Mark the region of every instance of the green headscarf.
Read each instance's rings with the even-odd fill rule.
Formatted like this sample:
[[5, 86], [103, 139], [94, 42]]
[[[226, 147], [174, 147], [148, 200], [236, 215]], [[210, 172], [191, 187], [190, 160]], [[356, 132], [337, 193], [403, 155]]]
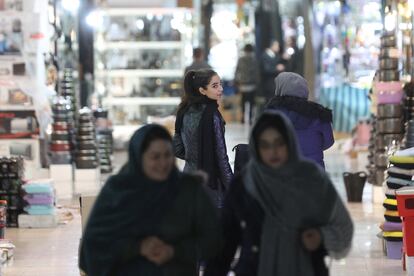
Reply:
[[[123, 273], [133, 271], [138, 275], [162, 275], [161, 268], [151, 263], [139, 256], [139, 241], [148, 236], [157, 236], [157, 228], [164, 215], [173, 203], [178, 192], [178, 182], [181, 175], [175, 166], [166, 181], [159, 182], [151, 180], [143, 173], [142, 164], [143, 145], [149, 135], [155, 131], [164, 132], [163, 137], [171, 138], [167, 131], [162, 127], [157, 125], [146, 125], [136, 131], [130, 140], [129, 149], [129, 160], [117, 175], [112, 176], [102, 189], [93, 208], [83, 235], [80, 249], [79, 266], [90, 276], [95, 276], [117, 275], [117, 270], [122, 269]], [[124, 260], [131, 252], [135, 253], [136, 259], [126, 265]]]
[[[253, 128], [249, 143], [251, 158], [245, 169], [245, 181], [246, 189], [260, 204], [264, 211], [265, 216], [262, 228], [258, 276], [313, 276], [313, 270], [309, 252], [304, 249], [301, 239], [301, 234], [304, 229], [311, 228], [317, 228], [328, 223], [337, 194], [327, 175], [314, 163], [303, 160], [299, 152], [293, 128], [288, 119], [279, 111], [266, 111], [261, 115]], [[282, 134], [288, 147], [289, 157], [287, 162], [277, 169], [271, 168], [262, 163], [257, 149], [258, 137], [266, 127], [263, 125], [276, 128]]]

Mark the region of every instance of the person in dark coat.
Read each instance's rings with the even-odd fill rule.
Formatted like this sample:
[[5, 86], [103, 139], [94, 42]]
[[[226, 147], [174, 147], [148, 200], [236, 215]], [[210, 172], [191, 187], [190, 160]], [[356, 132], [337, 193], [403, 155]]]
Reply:
[[201, 178], [179, 172], [175, 166], [171, 136], [163, 127], [155, 125], [147, 125], [134, 132], [129, 145], [129, 159], [120, 172], [109, 179], [102, 189], [92, 210], [82, 237], [79, 255], [79, 268], [89, 276], [130, 276], [197, 276], [197, 261], [214, 256], [220, 247], [220, 227], [215, 209], [202, 187]]
[[282, 57], [280, 50], [279, 41], [273, 41], [269, 48], [265, 49], [261, 57], [262, 77], [263, 85], [262, 89], [263, 95], [267, 101], [272, 97], [275, 89], [274, 82], [275, 77], [277, 77], [279, 73], [284, 72], [286, 68], [286, 61]]
[[198, 47], [193, 49], [193, 62], [185, 68], [184, 75], [184, 76], [191, 70], [210, 69], [211, 69], [211, 66], [205, 60], [204, 50], [201, 48]]
[[309, 90], [306, 80], [298, 74], [291, 72], [284, 72], [275, 78], [275, 95], [267, 104], [266, 109], [279, 110], [289, 117], [295, 129], [296, 135], [298, 139], [301, 152], [305, 157], [314, 161], [324, 168], [325, 167], [323, 151], [331, 147], [334, 143], [334, 139], [332, 125], [332, 111], [314, 102], [308, 101]]
[[[324, 261], [325, 254], [335, 258], [342, 258], [349, 252], [353, 235], [353, 224], [349, 214], [326, 173], [317, 165], [302, 158], [298, 150], [294, 131], [289, 121], [283, 113], [276, 111], [265, 111], [259, 118], [252, 130], [249, 144], [251, 159], [241, 174], [237, 175], [226, 197], [221, 217], [225, 241], [221, 254], [207, 264], [204, 276], [225, 276], [231, 270], [238, 276], [323, 276], [329, 273]], [[241, 247], [239, 260], [231, 267], [236, 250]]]
[[175, 134], [173, 139], [175, 154], [178, 158], [185, 160], [184, 172], [188, 172], [200, 170], [205, 172], [208, 176], [207, 191], [215, 203], [217, 207], [221, 206], [225, 192], [229, 187], [233, 174], [229, 162], [224, 134], [225, 128], [225, 123], [218, 109], [218, 102], [221, 98], [223, 89], [221, 85], [220, 78], [215, 71], [207, 69], [205, 70], [189, 71], [185, 76], [184, 85], [185, 92], [181, 103], [178, 108], [175, 129]]
[[246, 115], [246, 107], [248, 103], [248, 124], [252, 123], [254, 104], [255, 106], [255, 99], [260, 83], [260, 72], [259, 65], [254, 53], [254, 47], [250, 44], [246, 44], [243, 50], [245, 54], [239, 58], [236, 67], [234, 81], [238, 91], [241, 95], [242, 115], [241, 122], [244, 123], [244, 119]]

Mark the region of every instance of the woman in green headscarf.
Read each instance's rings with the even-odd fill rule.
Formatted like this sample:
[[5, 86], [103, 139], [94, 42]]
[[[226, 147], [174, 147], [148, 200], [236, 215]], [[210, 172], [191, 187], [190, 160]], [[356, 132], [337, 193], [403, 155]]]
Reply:
[[197, 276], [197, 260], [207, 259], [215, 254], [219, 246], [219, 228], [215, 209], [203, 189], [200, 178], [179, 172], [175, 166], [171, 137], [165, 129], [156, 125], [147, 125], [136, 131], [129, 144], [129, 160], [117, 175], [112, 176], [107, 182], [100, 193], [94, 206], [82, 238], [80, 249], [79, 266], [89, 276], [121, 275], [148, 276]]
[[233, 269], [237, 276], [323, 276], [329, 273], [324, 261], [325, 254], [335, 258], [345, 257], [350, 248], [353, 234], [353, 224], [347, 211], [326, 173], [315, 163], [302, 159], [299, 153], [293, 127], [283, 113], [276, 111], [266, 111], [259, 118], [253, 127], [249, 145], [251, 158], [244, 170], [236, 178], [225, 200], [222, 215], [225, 241], [223, 251], [215, 260], [208, 263], [205, 276], [225, 276], [231, 268], [230, 265], [237, 248], [241, 246], [240, 258]]

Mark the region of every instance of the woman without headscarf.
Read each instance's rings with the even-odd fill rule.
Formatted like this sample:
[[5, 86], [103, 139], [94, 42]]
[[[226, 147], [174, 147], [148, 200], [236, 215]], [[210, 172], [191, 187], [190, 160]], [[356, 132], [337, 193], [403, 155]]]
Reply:
[[207, 259], [215, 254], [220, 243], [220, 233], [216, 211], [202, 187], [200, 178], [179, 172], [174, 164], [174, 160], [171, 137], [165, 129], [156, 125], [147, 125], [136, 131], [129, 144], [129, 160], [119, 173], [108, 180], [97, 198], [82, 238], [79, 261], [80, 268], [90, 276], [122, 275], [163, 276], [197, 276], [197, 262], [200, 258]]
[[275, 95], [268, 103], [266, 109], [279, 110], [289, 117], [295, 129], [301, 151], [303, 156], [316, 162], [324, 168], [324, 158], [323, 151], [329, 148], [333, 145], [334, 141], [332, 126], [332, 111], [314, 102], [308, 101], [309, 90], [306, 80], [298, 74], [290, 72], [284, 72], [275, 77]]
[[253, 127], [249, 145], [251, 158], [242, 173], [237, 175], [227, 195], [222, 212], [222, 222], [224, 229], [224, 249], [214, 261], [208, 263], [204, 276], [225, 276], [228, 272], [237, 248], [241, 246], [240, 257], [233, 270], [237, 276], [317, 276], [328, 275], [329, 272], [324, 262], [324, 256], [328, 255], [334, 258], [344, 257], [349, 251], [353, 234], [353, 225], [349, 214], [328, 177], [320, 167], [312, 162], [303, 160], [298, 150], [293, 128], [286, 116], [277, 111], [265, 111]]
[[224, 134], [225, 128], [225, 123], [218, 109], [218, 102], [221, 98], [223, 90], [220, 78], [215, 71], [208, 69], [194, 71], [190, 70], [186, 75], [184, 81], [184, 93], [181, 104], [179, 105], [175, 127], [174, 144], [175, 155], [179, 158], [186, 160], [184, 170], [185, 172], [190, 171], [202, 170], [208, 174], [207, 192], [214, 201], [216, 206], [220, 207], [225, 193], [233, 177], [233, 173], [229, 164]]

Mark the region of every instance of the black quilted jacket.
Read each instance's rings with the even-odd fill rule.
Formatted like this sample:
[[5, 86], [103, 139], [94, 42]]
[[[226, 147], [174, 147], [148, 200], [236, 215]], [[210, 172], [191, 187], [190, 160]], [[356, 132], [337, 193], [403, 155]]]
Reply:
[[[184, 172], [188, 172], [197, 170], [198, 158], [198, 127], [205, 105], [199, 106], [192, 106], [185, 114], [183, 118], [183, 125], [180, 133], [175, 133], [173, 140], [175, 153], [176, 157], [185, 160]], [[215, 190], [208, 189], [207, 191], [219, 207], [220, 206], [225, 192], [228, 188], [233, 177], [233, 173], [229, 163], [224, 135], [225, 128], [225, 124], [224, 120], [219, 112], [214, 113], [214, 133], [211, 134], [211, 138], [214, 139], [214, 148], [216, 163], [219, 172], [219, 176], [217, 180], [219, 189]]]

